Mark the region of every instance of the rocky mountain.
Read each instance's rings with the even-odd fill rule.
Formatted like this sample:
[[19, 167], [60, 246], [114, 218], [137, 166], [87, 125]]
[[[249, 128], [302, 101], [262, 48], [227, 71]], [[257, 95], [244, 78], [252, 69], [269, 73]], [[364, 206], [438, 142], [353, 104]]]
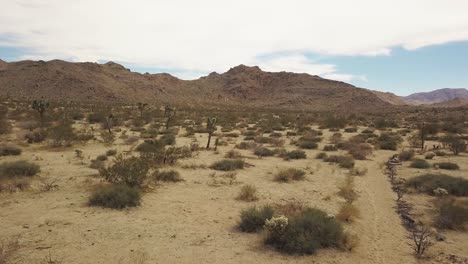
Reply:
[[89, 63], [72, 63], [58, 60], [48, 61], [38, 61], [0, 62], [0, 96], [6, 96], [31, 99], [43, 97], [50, 100], [70, 100], [86, 102], [121, 102], [132, 103], [142, 101], [152, 103], [179, 104], [191, 106], [243, 106], [265, 108], [281, 108], [295, 110], [320, 111], [336, 110], [349, 111], [379, 111], [391, 109], [392, 105], [369, 90], [358, 88], [347, 83], [325, 79], [317, 76], [285, 72], [266, 72], [257, 67], [239, 65], [222, 74], [212, 73], [196, 80], [182, 80], [168, 74], [143, 74], [132, 72], [119, 64], [111, 62], [105, 64]]
[[382, 100], [389, 103], [393, 105], [400, 106], [408, 105], [408, 102], [405, 101], [404, 98], [389, 92], [384, 92], [372, 90], [369, 90], [372, 92], [378, 97]]
[[453, 100], [459, 98], [468, 98], [468, 90], [461, 88], [444, 88], [436, 90], [428, 92], [416, 93], [403, 97], [406, 102], [413, 104], [431, 104], [444, 102]]

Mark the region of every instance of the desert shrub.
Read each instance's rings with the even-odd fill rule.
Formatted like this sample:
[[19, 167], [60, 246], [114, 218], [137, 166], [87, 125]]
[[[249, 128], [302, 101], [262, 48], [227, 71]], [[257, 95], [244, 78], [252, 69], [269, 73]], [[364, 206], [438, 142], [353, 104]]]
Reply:
[[365, 129], [360, 133], [365, 134], [373, 134], [374, 132], [374, 130], [367, 128]]
[[337, 219], [344, 222], [352, 222], [356, 220], [360, 215], [360, 212], [358, 208], [351, 203], [344, 203], [340, 208], [340, 209], [337, 215], [336, 216]]
[[172, 182], [178, 182], [183, 181], [182, 177], [181, 177], [179, 172], [174, 170], [162, 170], [164, 171], [157, 170], [152, 174], [152, 178], [157, 181]]
[[438, 151], [435, 151], [436, 156], [446, 156], [447, 154], [447, 153], [441, 150], [436, 150]]
[[360, 143], [358, 144], [353, 144], [353, 145], [349, 147], [348, 152], [354, 159], [361, 160], [365, 160], [367, 156], [371, 154], [372, 152], [372, 146], [366, 143]]
[[297, 214], [289, 217], [287, 225], [281, 230], [269, 230], [265, 239], [265, 243], [274, 247], [281, 252], [292, 254], [311, 254], [315, 253], [317, 249], [331, 247], [340, 247], [344, 236], [342, 227], [335, 219], [328, 217], [327, 213], [315, 208], [306, 208]]
[[439, 228], [445, 229], [460, 230], [464, 230], [466, 223], [468, 223], [468, 205], [465, 201], [466, 204], [458, 203], [453, 199], [447, 198], [439, 201], [437, 205], [438, 209], [438, 214], [435, 219], [435, 225]]
[[108, 158], [108, 156], [104, 154], [98, 156], [97, 155], [96, 160], [102, 161], [106, 161]]
[[141, 197], [140, 190], [136, 188], [128, 186], [124, 184], [114, 184], [110, 185], [100, 186], [96, 188], [89, 199], [89, 205], [94, 206], [99, 206], [107, 208], [122, 209], [128, 207], [134, 207], [139, 205]]
[[92, 160], [91, 159], [90, 168], [99, 170], [105, 168], [105, 161], [100, 160], [96, 159]]
[[117, 154], [117, 150], [115, 149], [111, 149], [107, 150], [105, 155], [108, 156], [115, 156]]
[[431, 160], [432, 159], [436, 156], [436, 154], [432, 152], [429, 152], [425, 154], [425, 159]]
[[441, 163], [436, 163], [435, 162], [434, 167], [439, 167], [437, 168], [448, 170], [459, 170], [460, 168], [456, 163], [448, 162], [439, 162]]
[[112, 133], [105, 131], [104, 131], [100, 133], [101, 138], [103, 143], [107, 145], [112, 145], [112, 144], [115, 140], [115, 135]]
[[21, 154], [22, 152], [23, 151], [19, 148], [15, 146], [11, 145], [1, 145], [0, 148], [0, 156], [16, 156]]
[[339, 156], [338, 161], [338, 165], [343, 168], [350, 168], [354, 167], [355, 163], [353, 157], [349, 156]]
[[407, 161], [411, 160], [414, 156], [415, 154], [414, 150], [402, 150], [399, 154], [399, 160], [402, 161]]
[[236, 199], [249, 202], [258, 200], [257, 194], [257, 189], [255, 186], [248, 184], [243, 186], [242, 186], [238, 195], [236, 198]]
[[348, 203], [352, 203], [356, 198], [357, 200], [358, 195], [354, 189], [354, 181], [352, 177], [348, 176], [345, 181], [344, 183], [339, 186], [339, 190], [338, 195], [345, 199]]
[[358, 128], [357, 130], [357, 127], [347, 127], [349, 128], [345, 128], [344, 131], [344, 132], [349, 133], [353, 133], [357, 132]]
[[400, 135], [392, 133], [382, 133], [377, 139], [377, 145], [381, 148], [379, 149], [388, 150], [396, 150], [398, 146], [398, 144], [402, 142], [402, 139]]
[[282, 136], [282, 134], [278, 132], [272, 132], [274, 133], [270, 133], [270, 137], [277, 138], [283, 137]]
[[301, 150], [292, 150], [294, 151], [287, 152], [287, 154], [286, 158], [289, 159], [305, 159], [307, 157], [305, 152]]
[[144, 153], [147, 152], [159, 152], [163, 151], [163, 147], [159, 141], [155, 141], [149, 140], [151, 141], [145, 141], [136, 147], [136, 151]]
[[238, 169], [243, 169], [245, 164], [245, 163], [243, 160], [239, 159], [226, 159], [215, 162], [209, 167], [216, 170], [225, 171], [232, 171]]
[[102, 112], [96, 112], [94, 113], [90, 113], [87, 118], [89, 123], [91, 124], [100, 123], [104, 123], [106, 120], [107, 114], [106, 114]]
[[242, 142], [237, 145], [236, 144], [236, 148], [241, 149], [253, 149], [258, 146], [257, 145], [255, 142], [244, 142], [246, 141]]
[[51, 145], [55, 147], [62, 146], [69, 146], [71, 145], [73, 141], [77, 139], [77, 137], [72, 127], [72, 123], [70, 122], [59, 122], [59, 123], [48, 130], [47, 133], [48, 138], [52, 141]]
[[453, 153], [453, 154], [457, 155], [461, 152], [465, 151], [467, 147], [467, 145], [464, 139], [463, 140], [460, 136], [452, 135], [448, 135], [442, 138], [442, 142], [449, 147], [449, 148]]
[[272, 156], [274, 155], [274, 152], [268, 148], [260, 146], [261, 147], [256, 147], [254, 150], [254, 154], [259, 157], [263, 157]]
[[146, 179], [149, 168], [149, 164], [145, 160], [141, 158], [132, 156], [130, 157], [125, 157], [121, 154], [116, 156], [113, 165], [108, 168], [103, 168], [99, 170], [100, 175], [106, 180], [111, 183], [121, 184], [125, 184], [131, 187], [138, 187], [142, 185]]
[[461, 177], [455, 177], [443, 174], [425, 174], [410, 179], [406, 182], [406, 186], [413, 188], [421, 192], [424, 192], [430, 195], [434, 195], [433, 191], [439, 188], [445, 189], [450, 194], [457, 196], [468, 196], [468, 180], [466, 180]]
[[2, 179], [1, 174], [0, 177], [0, 193], [3, 192], [8, 192], [12, 193], [18, 191], [23, 191], [29, 188], [31, 184], [31, 180], [28, 178], [20, 177], [22, 178], [15, 177], [6, 179]]
[[252, 130], [247, 130], [242, 133], [245, 137], [246, 136], [255, 137], [256, 136], [256, 132]]
[[237, 159], [242, 157], [241, 153], [235, 150], [231, 150], [227, 152], [226, 153], [224, 157], [226, 158], [233, 159]]
[[40, 168], [37, 164], [22, 160], [18, 161], [6, 162], [0, 164], [0, 178], [25, 177], [30, 177], [35, 175], [40, 172]]
[[307, 141], [301, 140], [303, 141], [299, 141], [297, 144], [300, 148], [307, 149], [315, 149], [319, 146], [318, 145], [316, 142], [312, 141]]
[[305, 171], [304, 171], [300, 169], [292, 168], [287, 168], [289, 169], [285, 169], [281, 170], [275, 174], [274, 179], [275, 181], [282, 182], [288, 182], [292, 180], [303, 180], [305, 177]]
[[346, 125], [346, 119], [341, 117], [337, 117], [329, 116], [324, 122], [324, 126], [327, 128], [344, 128]]
[[324, 145], [323, 151], [337, 151], [338, 149], [336, 146], [332, 145], [326, 145], [325, 147]]
[[258, 208], [254, 206], [246, 209], [241, 212], [240, 218], [239, 229], [243, 232], [253, 233], [262, 230], [266, 220], [271, 219], [274, 213], [274, 209], [270, 206], [265, 206]]
[[164, 134], [159, 140], [160, 143], [165, 146], [166, 145], [174, 145], [176, 141], [176, 138], [174, 134]]
[[[244, 139], [244, 141], [251, 141], [255, 140], [255, 136], [245, 136]], [[253, 141], [252, 143], [254, 143]]]
[[430, 167], [430, 165], [426, 160], [420, 159], [415, 159], [411, 162], [410, 167], [413, 168], [426, 169]]
[[286, 134], [287, 137], [296, 136], [297, 136], [297, 133], [293, 131], [287, 131]]
[[319, 153], [318, 153], [315, 158], [318, 159], [326, 159], [328, 157], [327, 153], [323, 152]]
[[257, 143], [262, 144], [267, 144], [271, 143], [273, 139], [269, 137], [268, 137], [258, 136], [260, 137], [257, 137], [253, 140]]
[[26, 141], [29, 143], [39, 143], [45, 140], [47, 136], [47, 132], [46, 131], [42, 129], [38, 129], [27, 133], [25, 136]]

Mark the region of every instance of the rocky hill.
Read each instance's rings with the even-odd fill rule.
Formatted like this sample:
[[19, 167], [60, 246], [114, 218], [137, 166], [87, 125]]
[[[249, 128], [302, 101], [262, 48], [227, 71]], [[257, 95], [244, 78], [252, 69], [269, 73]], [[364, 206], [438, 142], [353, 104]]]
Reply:
[[378, 111], [387, 110], [393, 106], [369, 90], [358, 88], [346, 83], [326, 79], [316, 76], [286, 72], [264, 72], [260, 68], [241, 65], [237, 66], [222, 74], [214, 73], [196, 80], [181, 80], [168, 74], [142, 74], [133, 72], [116, 63], [110, 62], [105, 64], [89, 63], [73, 63], [57, 60], [47, 62], [39, 61], [0, 62], [0, 96], [5, 96], [33, 99], [42, 97], [51, 100], [70, 100], [86, 102], [122, 102], [131, 103], [143, 101], [153, 103], [182, 104], [192, 106], [244, 106], [264, 108], [281, 108], [295, 110], [318, 111], [338, 110], [347, 111]]

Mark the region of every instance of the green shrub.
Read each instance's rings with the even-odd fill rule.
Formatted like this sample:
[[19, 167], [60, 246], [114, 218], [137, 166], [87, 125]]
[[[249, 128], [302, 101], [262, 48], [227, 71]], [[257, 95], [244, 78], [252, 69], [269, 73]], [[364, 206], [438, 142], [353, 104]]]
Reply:
[[20, 155], [22, 152], [23, 151], [19, 148], [15, 146], [9, 145], [3, 145], [1, 146], [0, 147], [0, 156]]
[[112, 166], [108, 168], [103, 168], [99, 171], [101, 176], [111, 183], [121, 184], [125, 184], [131, 187], [138, 187], [142, 185], [146, 179], [149, 168], [149, 164], [145, 160], [141, 158], [132, 156], [127, 158], [121, 154], [117, 155]]
[[305, 177], [305, 171], [304, 171], [300, 169], [292, 168], [287, 168], [289, 169], [284, 169], [279, 171], [275, 176], [275, 181], [282, 182], [288, 182], [291, 180], [303, 180]]
[[411, 160], [414, 156], [415, 154], [414, 150], [402, 150], [399, 154], [399, 160], [402, 161], [407, 161]]
[[329, 217], [326, 213], [318, 209], [310, 208], [306, 208], [297, 214], [289, 217], [287, 226], [282, 230], [280, 232], [275, 230], [268, 232], [265, 241], [266, 244], [274, 247], [281, 252], [289, 254], [314, 254], [318, 248], [341, 247], [344, 237], [344, 233], [341, 224], [334, 219]]
[[94, 206], [99, 206], [107, 208], [120, 209], [128, 207], [134, 207], [139, 205], [141, 197], [140, 190], [123, 184], [112, 185], [100, 186], [94, 191], [89, 199], [89, 205]]
[[377, 139], [377, 143], [380, 148], [380, 149], [387, 150], [396, 150], [398, 146], [398, 144], [402, 142], [403, 139], [402, 139], [400, 135], [393, 133], [382, 133]]
[[413, 168], [426, 169], [430, 167], [430, 165], [426, 160], [420, 159], [415, 159], [411, 162], [410, 167]]
[[239, 227], [242, 232], [246, 232], [250, 233], [257, 232], [263, 229], [266, 220], [271, 218], [275, 212], [271, 206], [263, 206], [262, 208], [258, 208], [254, 206], [244, 210], [241, 213]]
[[460, 177], [456, 177], [450, 176], [443, 174], [423, 174], [425, 175], [418, 176], [411, 179], [406, 182], [406, 186], [413, 188], [421, 192], [424, 192], [430, 195], [433, 195], [433, 191], [438, 188], [441, 188], [447, 190], [449, 194], [457, 196], [468, 196], [468, 181]]
[[438, 214], [435, 220], [435, 225], [439, 228], [445, 229], [460, 230], [464, 230], [466, 223], [468, 223], [468, 205], [465, 201], [465, 206], [461, 203], [457, 203], [452, 199], [445, 199], [440, 201], [438, 205]]
[[260, 147], [256, 147], [254, 150], [254, 154], [259, 157], [263, 157], [272, 156], [274, 155], [274, 152], [268, 148], [261, 146]]
[[456, 163], [448, 162], [439, 162], [441, 163], [436, 163], [435, 162], [434, 167], [439, 167], [437, 168], [448, 170], [459, 170], [460, 168]]
[[20, 160], [22, 161], [5, 162], [1, 164], [0, 165], [0, 178], [4, 178], [23, 177], [30, 177], [35, 175], [40, 172], [40, 168], [37, 164], [26, 161]]
[[243, 169], [245, 164], [245, 163], [243, 160], [239, 159], [226, 159], [215, 162], [209, 167], [216, 170], [225, 171], [232, 171], [238, 169]]
[[287, 158], [290, 159], [305, 159], [306, 157], [306, 153], [304, 151], [300, 150], [292, 150], [294, 151], [287, 152]]
[[161, 171], [157, 170], [159, 171], [155, 171], [152, 176], [154, 180], [158, 181], [171, 182], [176, 182], [183, 181], [182, 177], [181, 177], [179, 172], [174, 170], [169, 170]]

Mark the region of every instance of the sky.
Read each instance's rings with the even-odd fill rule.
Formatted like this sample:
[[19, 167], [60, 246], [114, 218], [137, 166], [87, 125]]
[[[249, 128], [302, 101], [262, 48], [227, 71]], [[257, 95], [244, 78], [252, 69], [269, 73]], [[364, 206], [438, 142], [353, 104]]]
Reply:
[[88, 61], [101, 63], [109, 61], [120, 63], [134, 71], [155, 73], [166, 72], [183, 79], [194, 79], [214, 71], [222, 73], [239, 64], [256, 65], [266, 71], [287, 71], [319, 75], [325, 78], [344, 81], [361, 87], [404, 95], [441, 88], [468, 87], [468, 0], [293, 0], [289, 1], [267, 0], [170, 0], [0, 0], [0, 59], [7, 61], [61, 59], [74, 62]]

